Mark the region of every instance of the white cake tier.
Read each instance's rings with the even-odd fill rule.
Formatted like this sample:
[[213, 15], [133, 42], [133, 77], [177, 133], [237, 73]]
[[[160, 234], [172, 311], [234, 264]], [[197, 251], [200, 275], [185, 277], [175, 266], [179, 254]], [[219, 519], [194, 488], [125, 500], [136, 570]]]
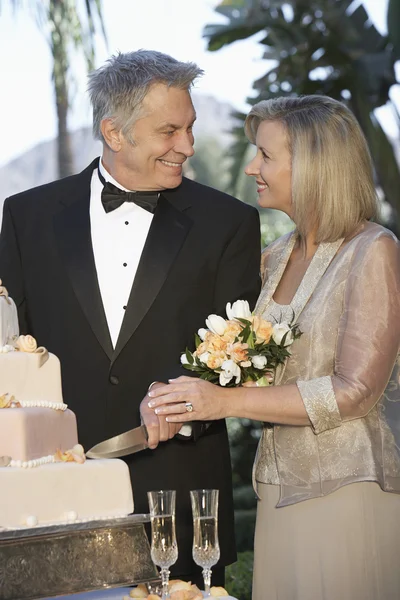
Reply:
[[[16, 461], [28, 461], [37, 460], [54, 454], [59, 449], [63, 452], [70, 449], [78, 443], [76, 419], [75, 415], [71, 410], [61, 411], [46, 408], [9, 408], [0, 410], [0, 456], [7, 456]], [[4, 354], [0, 358], [0, 364], [3, 359]]]
[[10, 298], [6, 298], [6, 296], [2, 295], [0, 297], [0, 348], [8, 344], [19, 335], [19, 331], [17, 311], [14, 301]]
[[19, 469], [7, 467], [0, 468], [0, 505], [0, 527], [15, 529], [38, 525], [48, 525], [77, 520], [92, 520], [101, 518], [126, 516], [134, 511], [131, 482], [127, 465], [119, 459], [105, 459], [103, 460], [87, 460], [84, 464], [70, 463], [60, 463], [50, 464], [31, 469]]
[[14, 396], [16, 401], [23, 402], [53, 402], [63, 403], [61, 384], [60, 360], [54, 355], [50, 353], [47, 361], [40, 366], [42, 358], [40, 354], [16, 351], [3, 354], [0, 354], [0, 396], [7, 393]]

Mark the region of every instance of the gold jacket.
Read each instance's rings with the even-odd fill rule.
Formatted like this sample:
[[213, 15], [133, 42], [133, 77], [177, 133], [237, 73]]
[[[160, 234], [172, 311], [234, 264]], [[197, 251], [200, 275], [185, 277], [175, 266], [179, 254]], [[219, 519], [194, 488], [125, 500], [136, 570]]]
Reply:
[[[310, 419], [311, 426], [264, 426], [254, 466], [253, 476], [255, 481], [280, 485], [279, 507], [327, 494], [344, 485], [360, 481], [377, 481], [384, 491], [400, 493], [400, 243], [391, 232], [379, 225], [365, 222], [351, 240], [341, 247], [341, 241], [320, 245], [290, 305], [303, 335], [290, 346], [291, 356], [277, 374], [276, 385], [296, 384]], [[263, 252], [262, 261], [263, 288], [255, 312], [267, 319], [276, 315], [277, 305], [272, 298], [293, 248], [297, 234], [293, 232], [278, 239]]]

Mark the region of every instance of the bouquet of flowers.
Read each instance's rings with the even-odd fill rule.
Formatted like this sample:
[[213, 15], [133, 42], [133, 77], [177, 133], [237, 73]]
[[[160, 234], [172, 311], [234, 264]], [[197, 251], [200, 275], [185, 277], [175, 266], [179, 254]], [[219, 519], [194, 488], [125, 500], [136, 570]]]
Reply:
[[223, 386], [234, 387], [250, 381], [257, 382], [257, 385], [268, 385], [273, 383], [276, 369], [279, 364], [283, 364], [290, 354], [288, 349], [294, 341], [302, 335], [300, 329], [292, 323], [282, 322], [271, 323], [251, 313], [248, 302], [243, 300], [238, 300], [232, 304], [228, 303], [226, 307], [227, 319], [214, 314], [209, 315], [206, 321], [206, 328], [201, 328], [195, 336], [196, 351], [192, 352], [187, 349], [181, 356], [181, 363], [185, 368], [198, 374], [200, 378]]

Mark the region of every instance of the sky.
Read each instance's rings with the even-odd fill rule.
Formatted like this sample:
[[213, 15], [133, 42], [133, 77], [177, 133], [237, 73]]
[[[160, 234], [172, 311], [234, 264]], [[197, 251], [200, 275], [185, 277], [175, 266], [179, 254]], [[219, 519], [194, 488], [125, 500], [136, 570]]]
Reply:
[[[196, 85], [194, 91], [199, 94], [211, 95], [222, 101], [229, 102], [233, 107], [245, 111], [249, 108], [244, 99], [254, 94], [251, 83], [266, 72], [266, 61], [262, 60], [262, 46], [257, 43], [258, 36], [232, 44], [216, 52], [207, 52], [206, 47], [207, 42], [202, 36], [204, 26], [209, 23], [224, 23], [225, 19], [213, 10], [220, 0], [103, 0], [103, 12], [108, 38], [108, 49], [98, 35], [96, 66], [100, 66], [111, 54], [143, 48], [158, 50], [184, 61], [194, 61], [206, 72]], [[16, 14], [11, 13], [10, 2], [1, 3], [0, 22], [0, 110], [2, 117], [2, 143], [0, 147], [0, 167], [41, 142], [56, 137], [56, 120], [51, 79], [51, 57], [45, 35], [37, 26], [32, 11], [27, 8]], [[91, 114], [86, 92], [86, 79], [84, 62], [78, 57], [73, 57], [74, 70], [77, 74], [72, 82], [72, 113], [69, 124], [71, 129], [91, 125]], [[385, 33], [387, 0], [364, 0], [364, 5], [378, 30]], [[383, 108], [377, 113], [387, 132], [393, 129], [390, 110]], [[392, 88], [396, 104], [400, 105], [400, 85]], [[32, 6], [35, 2], [26, 2]]]

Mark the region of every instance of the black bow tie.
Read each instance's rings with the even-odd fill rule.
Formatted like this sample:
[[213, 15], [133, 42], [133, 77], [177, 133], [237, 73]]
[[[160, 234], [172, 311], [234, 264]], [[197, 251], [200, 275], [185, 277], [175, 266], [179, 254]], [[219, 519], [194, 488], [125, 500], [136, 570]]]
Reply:
[[99, 169], [98, 171], [99, 178], [103, 185], [104, 186], [101, 195], [101, 199], [105, 212], [108, 213], [120, 207], [125, 202], [132, 202], [144, 209], [154, 214], [158, 200], [159, 192], [151, 191], [147, 192], [143, 191], [133, 192], [127, 192], [114, 185], [110, 182], [106, 182]]

